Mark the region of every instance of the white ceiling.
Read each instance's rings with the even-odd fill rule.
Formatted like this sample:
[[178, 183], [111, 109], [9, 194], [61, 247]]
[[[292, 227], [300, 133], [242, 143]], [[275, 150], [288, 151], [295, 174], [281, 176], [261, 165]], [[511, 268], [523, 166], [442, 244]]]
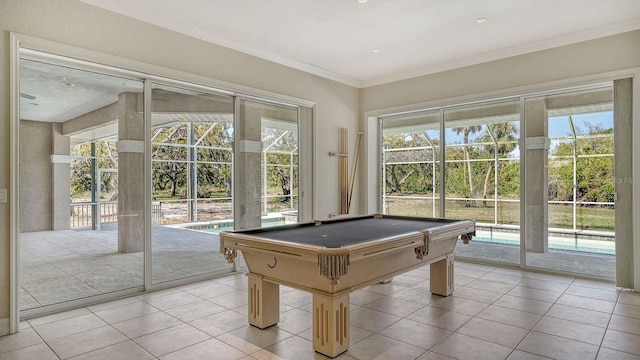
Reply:
[[[311, 73], [358, 87], [365, 87], [446, 70], [633, 30], [640, 29], [640, 0], [369, 0], [362, 4], [356, 0], [81, 0], [81, 1], [198, 38]], [[476, 18], [487, 17], [487, 22], [477, 23]]]

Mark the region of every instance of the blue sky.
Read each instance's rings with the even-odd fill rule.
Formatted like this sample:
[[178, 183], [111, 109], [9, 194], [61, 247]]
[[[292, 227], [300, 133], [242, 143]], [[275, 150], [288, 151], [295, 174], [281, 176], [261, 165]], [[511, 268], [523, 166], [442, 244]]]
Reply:
[[[613, 129], [613, 111], [607, 111], [605, 112], [572, 115], [573, 122], [578, 132], [586, 133], [588, 129], [588, 125], [595, 126], [605, 129]], [[571, 132], [567, 116], [561, 116], [557, 117], [553, 117], [549, 118], [549, 137], [553, 138], [571, 136]]]

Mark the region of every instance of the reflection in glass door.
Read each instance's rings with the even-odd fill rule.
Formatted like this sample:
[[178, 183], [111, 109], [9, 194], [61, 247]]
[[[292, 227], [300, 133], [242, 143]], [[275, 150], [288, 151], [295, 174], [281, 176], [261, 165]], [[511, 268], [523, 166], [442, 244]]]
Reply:
[[[527, 203], [526, 266], [601, 277], [615, 278], [615, 187], [612, 87], [600, 87], [589, 90], [555, 94], [525, 100], [525, 113], [527, 125], [527, 137], [534, 145], [528, 147], [526, 159], [527, 183], [526, 189]], [[548, 139], [548, 145], [543, 142], [535, 139]]]
[[143, 153], [136, 151], [138, 143], [144, 139], [142, 102], [143, 84], [139, 81], [23, 58], [20, 62], [20, 226], [20, 309], [23, 316], [63, 307], [69, 302], [81, 302], [96, 296], [143, 287], [144, 214], [143, 207]]
[[456, 247], [456, 255], [495, 262], [520, 264], [520, 201], [520, 150], [519, 146], [520, 126], [519, 101], [512, 101], [492, 103], [446, 109], [444, 113], [445, 134], [445, 216], [449, 218], [474, 220], [476, 224], [476, 235], [472, 244]]

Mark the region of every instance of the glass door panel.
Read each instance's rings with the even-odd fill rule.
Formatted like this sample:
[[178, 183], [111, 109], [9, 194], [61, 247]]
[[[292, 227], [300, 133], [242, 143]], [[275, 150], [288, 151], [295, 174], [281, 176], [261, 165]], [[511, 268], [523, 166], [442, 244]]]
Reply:
[[235, 142], [242, 145], [235, 148], [236, 164], [235, 168], [237, 205], [241, 212], [234, 223], [237, 228], [272, 226], [298, 222], [298, 177], [299, 171], [298, 112], [296, 108], [238, 98], [238, 116]]
[[519, 101], [508, 101], [447, 109], [444, 111], [445, 137], [445, 217], [449, 218], [474, 220], [476, 224], [476, 236], [471, 244], [456, 246], [456, 254], [466, 257], [498, 262], [520, 264], [519, 236], [520, 212], [519, 200], [520, 180], [520, 151], [519, 147], [520, 125]]
[[25, 314], [38, 314], [54, 304], [58, 310], [72, 300], [74, 306], [95, 296], [138, 288], [144, 285], [144, 263], [143, 154], [132, 150], [131, 144], [144, 140], [144, 122], [142, 104], [143, 84], [139, 81], [39, 61], [20, 59], [20, 224], [20, 310]]
[[526, 164], [527, 178], [527, 207], [526, 266], [602, 277], [615, 278], [615, 211], [614, 207], [615, 195], [613, 119], [612, 87], [599, 87], [591, 90], [563, 93], [525, 100], [525, 111], [528, 138], [549, 138], [549, 148], [535, 147], [527, 150]]
[[152, 143], [152, 223], [152, 283], [159, 283], [202, 275], [229, 272], [233, 269], [219, 252], [218, 232], [233, 228], [231, 181], [233, 130], [233, 98], [205, 92], [153, 84], [151, 97], [152, 107], [150, 139]]
[[440, 217], [440, 111], [437, 110], [385, 117], [382, 120], [382, 163], [383, 183], [382, 206], [384, 214], [432, 217]]

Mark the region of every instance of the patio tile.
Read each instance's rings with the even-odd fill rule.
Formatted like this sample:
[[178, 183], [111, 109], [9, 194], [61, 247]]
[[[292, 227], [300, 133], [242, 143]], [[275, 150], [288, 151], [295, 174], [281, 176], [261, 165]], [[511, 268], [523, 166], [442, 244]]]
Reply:
[[472, 337], [460, 334], [454, 333], [443, 342], [434, 348], [433, 352], [460, 360], [493, 360], [506, 359], [512, 351], [511, 348]]
[[84, 354], [73, 357], [73, 360], [115, 360], [113, 359], [122, 360], [150, 360], [155, 357], [132, 341], [125, 341], [127, 342], [122, 342], [95, 350]]
[[479, 318], [489, 320], [526, 329], [532, 329], [535, 325], [542, 317], [542, 315], [536, 314], [529, 312], [493, 305], [491, 305], [476, 316]]
[[245, 358], [246, 354], [243, 352], [217, 339], [209, 339], [172, 352], [159, 358], [161, 360], [172, 360], [195, 359], [233, 360]]
[[157, 312], [119, 322], [111, 325], [130, 338], [134, 338], [165, 329], [181, 324], [181, 321], [163, 312]]
[[579, 360], [595, 359], [598, 350], [598, 346], [588, 344], [568, 339], [532, 331], [516, 349], [554, 359]]
[[0, 360], [31, 360], [35, 359], [42, 360], [60, 360], [51, 349], [44, 343], [40, 343], [42, 344], [38, 344], [14, 350], [8, 352], [0, 353]]
[[128, 302], [121, 305], [94, 312], [99, 317], [108, 323], [112, 324], [151, 314], [159, 311], [160, 310], [144, 302], [135, 299], [135, 302]]
[[564, 305], [558, 304], [554, 304], [545, 316], [549, 316], [577, 322], [606, 328], [610, 320], [611, 316], [609, 313], [585, 309]]
[[472, 318], [471, 316], [451, 311], [430, 306], [426, 306], [405, 318], [434, 326], [451, 331], [455, 331]]
[[579, 341], [599, 346], [602, 341], [605, 332], [604, 328], [557, 318], [545, 316], [536, 325], [533, 330], [543, 333]]
[[61, 358], [65, 359], [115, 344], [129, 340], [124, 335], [110, 326], [104, 326], [102, 327], [63, 337], [57, 338], [48, 342], [53, 351]]
[[452, 333], [450, 331], [411, 320], [403, 319], [380, 331], [379, 334], [400, 341], [408, 343], [426, 350], [431, 348], [439, 343]]
[[162, 330], [133, 339], [139, 345], [153, 355], [159, 357], [169, 353], [201, 342], [211, 338], [209, 335], [187, 324], [182, 324]]
[[108, 324], [94, 314], [85, 314], [37, 326], [33, 326], [34, 330], [46, 341], [49, 341], [70, 335], [79, 333], [107, 325]]
[[524, 338], [528, 334], [529, 330], [522, 328], [504, 324], [488, 320], [477, 318], [473, 318], [466, 323], [455, 332], [505, 346], [512, 348], [515, 348]]
[[358, 359], [377, 359], [412, 360], [424, 353], [424, 349], [419, 347], [408, 344], [404, 342], [389, 338], [378, 334], [375, 334], [367, 338], [350, 347], [346, 354]]
[[0, 354], [4, 353], [18, 349], [23, 348], [42, 343], [43, 341], [37, 333], [33, 329], [29, 328], [28, 329], [24, 329], [17, 333], [4, 336], [0, 337]]
[[216, 337], [229, 331], [231, 331], [248, 325], [248, 318], [247, 314], [241, 314], [231, 310], [227, 310], [222, 312], [211, 315], [189, 322], [189, 324], [210, 335], [211, 336]]

